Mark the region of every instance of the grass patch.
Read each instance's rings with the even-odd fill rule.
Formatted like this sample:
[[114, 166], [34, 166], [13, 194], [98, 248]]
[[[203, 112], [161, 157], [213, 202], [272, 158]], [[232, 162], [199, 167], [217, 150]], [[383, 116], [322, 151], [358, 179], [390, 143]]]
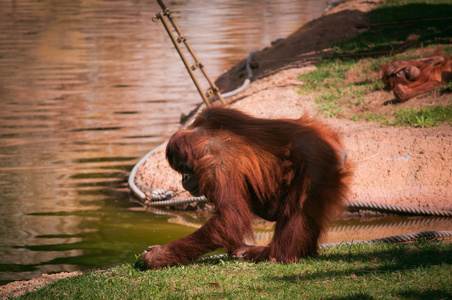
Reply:
[[[411, 109], [404, 108], [396, 110], [391, 115], [387, 114], [365, 113], [364, 118], [368, 121], [376, 122], [378, 123], [391, 126], [407, 126], [423, 128], [437, 126], [452, 121], [452, 106], [437, 106], [433, 108], [424, 108], [426, 107]], [[355, 121], [362, 120], [357, 116], [353, 116]]]
[[298, 78], [305, 81], [305, 85], [303, 87], [303, 93], [309, 93], [316, 90], [320, 88], [335, 89], [335, 87], [340, 86], [344, 83], [345, 77], [345, 73], [354, 65], [355, 61], [351, 61], [347, 63], [337, 59], [335, 60], [322, 60], [319, 64], [317, 69], [309, 73], [300, 75]]
[[452, 297], [452, 275], [451, 271], [452, 257], [452, 245], [450, 241], [433, 241], [408, 244], [358, 244], [350, 246], [342, 245], [321, 250], [321, 256], [314, 258], [307, 258], [298, 263], [287, 264], [271, 263], [261, 263], [257, 264], [231, 259], [211, 259], [202, 264], [195, 264], [158, 270], [142, 271], [130, 265], [124, 265], [105, 271], [98, 271], [85, 275], [70, 278], [51, 284], [36, 292], [23, 295], [20, 299], [372, 299], [376, 298], [389, 299], [438, 299]]
[[394, 125], [401, 126], [426, 127], [436, 126], [441, 124], [452, 120], [452, 106], [443, 107], [439, 106], [432, 109], [428, 108], [412, 109], [401, 109], [396, 112]]
[[[382, 82], [376, 76], [376, 71], [371, 61], [363, 62], [354, 59], [347, 62], [343, 62], [338, 59], [323, 59], [314, 71], [298, 76], [298, 79], [302, 81], [303, 85], [297, 90], [298, 93], [303, 94], [319, 93], [314, 99], [316, 108], [326, 113], [327, 117], [340, 117], [345, 112], [356, 106], [367, 104], [369, 101], [364, 97], [370, 92], [384, 88]], [[364, 75], [354, 81], [346, 80], [348, 72], [354, 72]]]
[[326, 94], [322, 94], [316, 98], [315, 99], [315, 107], [325, 112], [328, 116], [329, 117], [333, 117], [343, 112], [343, 108], [338, 107], [338, 102], [339, 96], [335, 93], [324, 93]]

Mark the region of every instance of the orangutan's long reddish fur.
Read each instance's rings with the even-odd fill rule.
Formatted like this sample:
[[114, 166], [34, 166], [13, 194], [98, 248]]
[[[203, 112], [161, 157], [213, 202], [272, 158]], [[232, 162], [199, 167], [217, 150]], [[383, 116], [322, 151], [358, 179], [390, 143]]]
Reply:
[[451, 58], [444, 56], [433, 56], [435, 57], [413, 60], [398, 60], [382, 67], [381, 71], [383, 80], [387, 89], [392, 90], [396, 99], [401, 102], [404, 102], [416, 96], [429, 91], [434, 87], [445, 84], [452, 80], [451, 63]]
[[[325, 230], [332, 217], [342, 206], [350, 171], [350, 165], [346, 159], [346, 153], [336, 133], [316, 121], [305, 116], [297, 120], [287, 119], [265, 119], [255, 118], [233, 109], [218, 107], [202, 110], [191, 126], [174, 134], [168, 142], [166, 155], [171, 166], [179, 171], [185, 167], [190, 167], [199, 180], [199, 189], [216, 207], [214, 214], [203, 226], [192, 234], [162, 246], [152, 246], [141, 255], [147, 268], [158, 268], [181, 264], [192, 260], [201, 255], [222, 247], [226, 248], [228, 253], [252, 261], [275, 260], [281, 262], [293, 262], [306, 256], [317, 254], [319, 237]], [[270, 221], [276, 221], [274, 236], [268, 247], [247, 246], [244, 242], [245, 237], [253, 238], [251, 223], [252, 213]]]

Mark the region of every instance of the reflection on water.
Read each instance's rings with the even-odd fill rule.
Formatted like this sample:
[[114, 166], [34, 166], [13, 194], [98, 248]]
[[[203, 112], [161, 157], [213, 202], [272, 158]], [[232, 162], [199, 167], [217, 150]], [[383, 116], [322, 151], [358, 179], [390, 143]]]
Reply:
[[[62, 1], [0, 0], [0, 283], [34, 277], [42, 273], [66, 271], [103, 266], [119, 262], [130, 262], [150, 244], [163, 243], [187, 235], [194, 228], [166, 222], [169, 217], [130, 209], [137, 206], [130, 201], [126, 182], [128, 173], [139, 158], [164, 140], [177, 129], [180, 113], [191, 111], [201, 100], [161, 24], [152, 22], [152, 17], [160, 11], [156, 2], [127, 0]], [[213, 79], [233, 64], [247, 56], [249, 52], [269, 45], [272, 40], [285, 36], [307, 21], [320, 15], [324, 11], [325, 1], [308, 0], [300, 1], [195, 1], [168, 3], [178, 23]]]
[[[383, 215], [379, 216], [362, 218], [358, 217], [351, 217], [347, 215], [342, 218], [338, 218], [330, 227], [328, 231], [322, 238], [320, 244], [337, 243], [348, 241], [355, 241], [384, 238], [391, 236], [403, 235], [409, 233], [434, 230], [443, 231], [449, 231], [452, 225], [452, 219], [441, 217], [408, 217], [389, 215]], [[162, 211], [154, 208], [153, 212], [173, 216], [166, 222], [194, 228], [199, 228], [207, 220], [207, 216], [202, 213], [186, 212], [182, 213], [178, 213], [170, 211]], [[272, 239], [274, 231], [274, 222], [269, 222], [256, 217], [254, 221], [255, 244], [263, 246], [267, 245]]]
[[[166, 243], [194, 231], [193, 227], [167, 221], [172, 216], [146, 213], [131, 202], [126, 182], [128, 173], [136, 162], [151, 149], [163, 142], [177, 128], [180, 113], [191, 111], [201, 100], [161, 25], [151, 21], [159, 9], [155, 1], [118, 0], [62, 1], [0, 0], [0, 285], [13, 280], [29, 279], [44, 273], [99, 267], [115, 263], [130, 262], [150, 244]], [[221, 72], [248, 55], [251, 51], [265, 47], [273, 40], [285, 36], [309, 20], [320, 15], [324, 9], [326, 1], [307, 0], [291, 1], [209, 1], [193, 0], [168, 3], [182, 29], [212, 78], [216, 78]]]

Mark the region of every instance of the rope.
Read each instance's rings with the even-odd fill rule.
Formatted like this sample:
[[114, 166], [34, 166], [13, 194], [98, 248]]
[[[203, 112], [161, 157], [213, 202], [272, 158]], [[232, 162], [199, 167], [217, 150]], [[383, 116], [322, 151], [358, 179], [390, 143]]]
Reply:
[[369, 221], [362, 221], [358, 219], [356, 223], [346, 224], [334, 224], [328, 228], [328, 232], [348, 232], [361, 230], [378, 229], [392, 227], [420, 226], [428, 226], [435, 228], [435, 226], [440, 226], [443, 224], [449, 225], [451, 221], [447, 218], [441, 217], [430, 217], [426, 218], [403, 218], [402, 220], [392, 221], [387, 221], [383, 223], [376, 223], [371, 220]]
[[407, 207], [403, 206], [374, 203], [362, 202], [356, 202], [352, 201], [348, 203], [348, 210], [353, 211], [366, 210], [379, 212], [384, 213], [395, 213], [400, 215], [423, 216], [433, 216], [452, 217], [452, 211], [444, 210], [436, 210], [420, 208]]
[[174, 194], [173, 191], [167, 191], [163, 189], [156, 189], [151, 192], [151, 197], [153, 200], [154, 201], [161, 201], [166, 200], [172, 198]]
[[[391, 214], [415, 216], [429, 216], [452, 217], [452, 211], [444, 210], [435, 210], [422, 208], [418, 208], [394, 205], [375, 203], [350, 201], [352, 202], [348, 202], [347, 209], [352, 212], [363, 210], [373, 211], [382, 213]], [[146, 196], [147, 199], [144, 205], [151, 206], [175, 206], [189, 204], [198, 202], [202, 203], [208, 201], [205, 196], [176, 199], [169, 199], [173, 195], [172, 192], [166, 192], [160, 189], [152, 192], [150, 196]], [[162, 193], [167, 197], [162, 198]]]
[[[430, 238], [428, 239], [447, 237], [452, 235], [452, 231], [425, 231], [423, 232], [418, 232], [401, 235], [387, 237], [376, 239], [355, 241], [335, 243], [328, 243], [319, 245], [319, 248], [326, 248], [334, 246], [343, 245], [348, 245], [368, 243], [395, 243], [406, 242], [420, 239], [424, 238], [425, 239]], [[227, 253], [219, 254], [201, 258], [196, 261], [200, 262], [204, 261], [208, 259], [220, 259], [230, 257]]]
[[134, 195], [143, 200], [146, 199], [146, 196], [144, 192], [143, 192], [136, 186], [135, 181], [136, 174], [140, 165], [142, 164], [151, 156], [158, 150], [166, 145], [166, 142], [165, 142], [145, 155], [133, 168], [129, 176], [128, 184]]
[[255, 51], [251, 52], [247, 59], [246, 64], [246, 68], [248, 75], [243, 84], [238, 88], [232, 91], [222, 94], [222, 97], [225, 98], [231, 97], [238, 94], [239, 93], [246, 89], [250, 83], [254, 75], [253, 74], [252, 67], [251, 69], [250, 63], [253, 57], [258, 51]]
[[443, 237], [452, 236], [452, 231], [426, 231], [422, 232], [409, 233], [402, 235], [392, 236], [383, 238], [367, 240], [353, 241], [349, 242], [333, 243], [323, 244], [318, 247], [322, 248], [329, 247], [339, 245], [348, 245], [366, 243], [379, 243], [377, 242], [386, 243], [395, 243], [406, 242], [415, 240], [423, 238], [438, 238]]
[[147, 197], [147, 199], [144, 204], [144, 205], [149, 206], [176, 206], [199, 202], [197, 203], [201, 203], [204, 202], [208, 202], [208, 201], [204, 196], [198, 197], [192, 197], [180, 199], [173, 199], [161, 201], [162, 200], [157, 200], [157, 201], [152, 198], [152, 194], [151, 193], [151, 197]]

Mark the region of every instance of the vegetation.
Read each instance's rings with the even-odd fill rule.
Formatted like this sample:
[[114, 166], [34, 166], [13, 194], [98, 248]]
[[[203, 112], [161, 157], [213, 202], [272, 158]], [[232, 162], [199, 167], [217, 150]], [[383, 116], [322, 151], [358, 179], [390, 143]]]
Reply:
[[128, 264], [105, 271], [96, 271], [89, 274], [70, 278], [51, 284], [36, 292], [23, 295], [20, 299], [375, 299], [406, 299], [440, 299], [452, 297], [452, 275], [451, 271], [452, 257], [452, 245], [450, 241], [434, 241], [409, 244], [356, 244], [349, 246], [343, 245], [322, 249], [319, 257], [305, 259], [298, 263], [282, 264], [269, 262], [256, 264], [232, 259], [211, 259], [198, 264], [193, 264], [159, 270], [141, 271], [139, 262], [136, 267]]
[[395, 122], [389, 125], [399, 125], [399, 124], [403, 125], [407, 124], [416, 127], [427, 127], [439, 125], [447, 121], [452, 120], [452, 106], [443, 107], [437, 106], [432, 109], [428, 108], [412, 109], [408, 109], [402, 108], [396, 112], [396, 118]]
[[337, 55], [329, 58], [324, 58], [313, 72], [298, 76], [303, 83], [298, 92], [305, 94], [314, 94], [315, 107], [330, 117], [337, 117], [348, 118], [355, 121], [362, 120], [372, 121], [387, 125], [423, 127], [436, 126], [446, 122], [452, 124], [450, 100], [446, 105], [435, 105], [435, 100], [443, 95], [448, 96], [452, 91], [452, 83], [439, 88], [427, 99], [426, 103], [429, 107], [414, 107], [410, 109], [401, 109], [389, 102], [384, 104], [388, 107], [376, 112], [371, 103], [372, 96], [376, 92], [383, 92], [383, 83], [378, 72], [381, 66], [395, 59], [416, 59], [422, 57], [421, 52], [432, 54], [440, 46], [442, 53], [452, 55], [451, 39], [452, 25], [451, 19], [452, 13], [452, 6], [448, 0], [437, 0], [433, 1], [421, 0], [406, 1], [402, 0], [381, 3], [380, 8], [368, 13], [367, 17], [371, 25], [368, 30], [352, 39], [338, 43], [334, 45]]

